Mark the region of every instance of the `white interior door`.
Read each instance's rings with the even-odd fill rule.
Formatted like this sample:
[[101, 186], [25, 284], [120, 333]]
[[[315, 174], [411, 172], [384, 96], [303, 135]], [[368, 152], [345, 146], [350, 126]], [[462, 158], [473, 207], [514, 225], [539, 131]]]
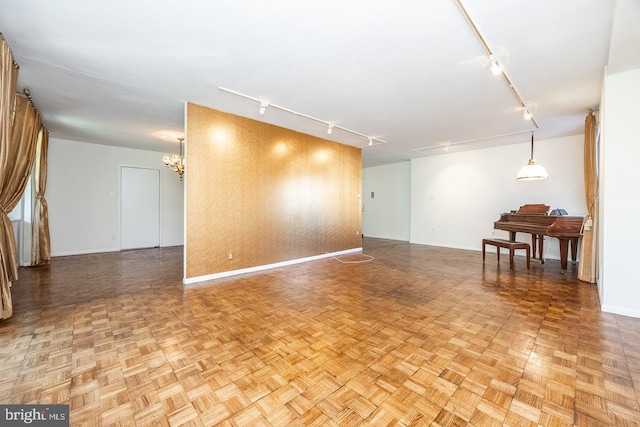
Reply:
[[160, 211], [159, 170], [122, 166], [121, 174], [121, 250], [129, 249], [158, 247], [160, 239], [160, 228], [159, 221]]

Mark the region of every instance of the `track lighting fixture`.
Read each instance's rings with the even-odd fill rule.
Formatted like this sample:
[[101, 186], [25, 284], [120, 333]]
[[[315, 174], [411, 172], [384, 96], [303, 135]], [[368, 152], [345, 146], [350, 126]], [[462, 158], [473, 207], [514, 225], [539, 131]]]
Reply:
[[523, 116], [525, 120], [530, 120], [532, 117], [532, 115], [526, 107], [523, 107]]
[[387, 142], [379, 138], [374, 138], [359, 132], [342, 127], [321, 119], [297, 112], [287, 108], [261, 100], [257, 98], [237, 92], [233, 90], [222, 87], [219, 87], [219, 89], [228, 93], [252, 100], [260, 103], [260, 107], [259, 111], [261, 115], [264, 114], [267, 107], [275, 108], [292, 114], [298, 116], [321, 123], [328, 125], [327, 133], [331, 134], [334, 128], [340, 129], [341, 131], [350, 133], [368, 139], [368, 147], [373, 145], [373, 139], [382, 144], [387, 144]]
[[489, 57], [491, 65], [490, 69], [493, 75], [497, 76], [501, 74], [502, 72], [502, 68], [501, 68], [493, 54], [490, 54]]
[[465, 144], [499, 138], [511, 136], [521, 134], [527, 132], [531, 132], [529, 129], [524, 131], [519, 131], [513, 132], [470, 139], [465, 140], [453, 141], [447, 141], [439, 144], [421, 148], [413, 149], [413, 151], [419, 152], [424, 154], [432, 152], [435, 152], [431, 150], [439, 150], [444, 149], [444, 151], [448, 151], [447, 148], [451, 147], [455, 147], [460, 145]]
[[[518, 101], [520, 105], [524, 107], [525, 105], [524, 101], [507, 75], [505, 71], [498, 62], [494, 55], [492, 50], [482, 35], [462, 4], [461, 0], [454, 0], [484, 49], [491, 63], [491, 72], [495, 75], [501, 75], [506, 84]], [[533, 115], [529, 111], [529, 116], [526, 120], [530, 120], [536, 129], [539, 127]]]

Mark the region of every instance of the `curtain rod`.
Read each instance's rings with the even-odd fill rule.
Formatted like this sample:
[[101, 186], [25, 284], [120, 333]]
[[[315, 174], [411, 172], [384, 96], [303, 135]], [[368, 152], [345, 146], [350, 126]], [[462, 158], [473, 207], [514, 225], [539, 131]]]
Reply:
[[29, 89], [25, 88], [23, 91], [24, 95], [28, 98], [29, 102], [36, 112], [38, 110], [32, 97]]
[[[12, 65], [17, 69], [21, 68], [20, 67], [19, 65], [15, 60], [12, 53], [12, 59], [11, 57], [12, 63]], [[0, 32], [0, 40], [4, 41], [8, 46], [8, 43], [2, 32]]]

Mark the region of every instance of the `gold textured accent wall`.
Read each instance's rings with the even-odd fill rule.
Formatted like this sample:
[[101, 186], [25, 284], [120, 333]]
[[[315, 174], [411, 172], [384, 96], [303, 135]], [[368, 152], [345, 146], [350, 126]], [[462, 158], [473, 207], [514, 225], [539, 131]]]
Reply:
[[186, 279], [267, 265], [361, 247], [361, 149], [355, 148], [194, 104], [187, 103], [186, 170]]

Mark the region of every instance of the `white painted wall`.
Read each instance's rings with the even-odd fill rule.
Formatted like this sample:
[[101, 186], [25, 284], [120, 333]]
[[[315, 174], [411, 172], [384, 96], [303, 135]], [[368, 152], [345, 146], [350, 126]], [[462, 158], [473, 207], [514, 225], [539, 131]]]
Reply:
[[388, 165], [372, 167], [363, 169], [363, 192], [362, 196], [363, 210], [363, 236], [371, 237], [406, 241], [410, 240], [411, 174], [411, 163], [407, 161]]
[[31, 201], [35, 199], [35, 195], [33, 185], [33, 175], [31, 175], [28, 181], [23, 194], [20, 200], [16, 206], [8, 215], [14, 225], [14, 236], [16, 241], [17, 253], [17, 261], [19, 266], [31, 266], [31, 250], [32, 230], [33, 224], [32, 222], [33, 208]]
[[21, 266], [28, 265], [24, 260], [23, 252], [25, 251], [23, 242], [24, 238], [23, 229], [28, 228], [31, 232], [30, 207], [29, 205], [28, 220], [29, 222], [26, 224], [24, 208], [26, 208], [24, 200], [25, 200], [25, 194], [29, 195], [30, 193], [25, 188], [25, 193], [12, 211], [8, 213], [8, 217], [12, 222], [17, 251], [16, 253], [18, 265]]
[[160, 169], [160, 246], [183, 245], [183, 186], [177, 175], [162, 165], [162, 153], [57, 139], [50, 140], [48, 159], [48, 181], [45, 195], [48, 205], [52, 256], [56, 256], [113, 251], [120, 251], [120, 166], [155, 168]]
[[[546, 168], [550, 176], [547, 180], [531, 181], [517, 181], [515, 177], [519, 169], [527, 163], [531, 149], [529, 137], [523, 135], [524, 142], [520, 144], [414, 159], [411, 163], [411, 242], [416, 243], [472, 250], [481, 250], [481, 240], [495, 232], [495, 236], [509, 238], [506, 231], [494, 230], [493, 225], [499, 218], [501, 213], [516, 209], [525, 204], [544, 203], [553, 208], [563, 208], [571, 215], [585, 215], [587, 211], [585, 202], [583, 178], [583, 134], [557, 139], [535, 141], [534, 154], [537, 162]], [[559, 247], [557, 239], [545, 237], [545, 258], [559, 259]], [[530, 235], [519, 233], [518, 240], [530, 242]]]
[[30, 266], [32, 261], [32, 252], [33, 228], [34, 202], [36, 197], [32, 174], [29, 179], [22, 198], [22, 220], [19, 247], [20, 245], [20, 255], [19, 264], [25, 266]]
[[602, 115], [603, 125], [600, 201], [601, 211], [601, 240], [600, 245], [601, 257], [600, 282], [603, 311], [611, 312], [640, 318], [640, 289], [637, 285], [634, 266], [638, 255], [637, 244], [640, 240], [640, 230], [636, 222], [640, 208], [640, 175], [637, 170], [640, 156], [640, 68], [627, 72], [606, 76], [605, 80]]

